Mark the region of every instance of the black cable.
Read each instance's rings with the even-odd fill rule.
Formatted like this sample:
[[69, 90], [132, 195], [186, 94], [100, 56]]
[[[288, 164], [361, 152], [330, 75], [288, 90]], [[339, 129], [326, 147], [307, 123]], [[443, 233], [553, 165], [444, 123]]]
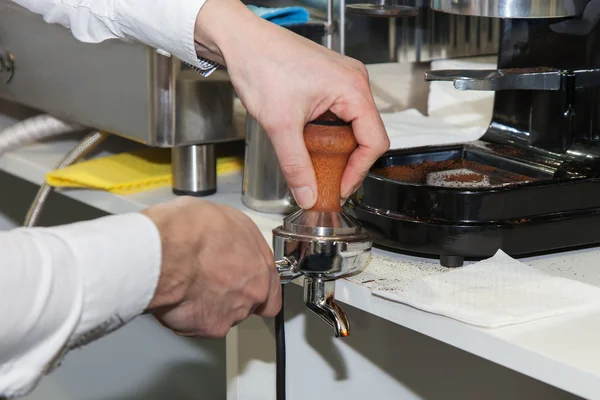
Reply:
[[282, 302], [280, 311], [275, 318], [275, 330], [276, 352], [276, 400], [285, 400], [286, 396], [286, 349], [285, 344], [284, 311], [284, 285], [282, 285], [281, 290]]

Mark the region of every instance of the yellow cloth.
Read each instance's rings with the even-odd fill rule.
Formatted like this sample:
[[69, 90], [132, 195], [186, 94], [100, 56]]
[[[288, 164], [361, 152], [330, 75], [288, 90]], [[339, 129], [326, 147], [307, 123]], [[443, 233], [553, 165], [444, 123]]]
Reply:
[[[46, 176], [46, 182], [52, 187], [63, 187], [86, 188], [104, 190], [118, 194], [130, 194], [171, 185], [172, 180], [171, 165], [171, 153], [169, 149], [145, 148], [146, 149], [130, 153], [122, 153], [107, 157], [89, 160], [61, 169], [49, 172]], [[236, 172], [242, 170], [243, 164], [242, 159], [235, 157], [222, 157], [217, 160], [217, 175]]]

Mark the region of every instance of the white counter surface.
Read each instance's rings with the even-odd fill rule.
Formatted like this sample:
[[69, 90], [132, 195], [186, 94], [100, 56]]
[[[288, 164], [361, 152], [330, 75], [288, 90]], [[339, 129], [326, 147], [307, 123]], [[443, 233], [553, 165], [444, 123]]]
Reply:
[[[364, 274], [349, 280], [340, 280], [336, 287], [336, 298], [342, 302], [474, 354], [582, 397], [592, 399], [600, 399], [600, 344], [596, 340], [600, 327], [600, 311], [556, 317], [536, 322], [491, 330], [482, 329], [385, 300], [371, 295], [368, 285], [360, 282], [376, 279], [393, 280], [411, 279], [416, 268], [423, 270], [439, 268], [438, 263], [434, 261], [394, 254], [375, 249], [372, 265]], [[0, 169], [25, 180], [38, 184], [43, 181], [45, 173], [52, 169], [58, 162], [77, 142], [72, 137], [34, 145], [0, 156]], [[521, 260], [530, 265], [549, 273], [600, 286], [600, 249], [589, 249]], [[105, 192], [86, 190], [71, 190], [62, 192], [67, 196], [107, 212], [115, 214], [140, 210], [150, 205], [172, 199], [170, 187], [128, 196], [118, 196]], [[271, 230], [281, 222], [281, 216], [260, 214], [245, 208], [240, 201], [241, 175], [219, 178], [217, 194], [210, 197], [211, 201], [228, 205], [244, 211], [256, 222], [267, 240], [271, 242]], [[3, 195], [10, 188], [2, 188]]]

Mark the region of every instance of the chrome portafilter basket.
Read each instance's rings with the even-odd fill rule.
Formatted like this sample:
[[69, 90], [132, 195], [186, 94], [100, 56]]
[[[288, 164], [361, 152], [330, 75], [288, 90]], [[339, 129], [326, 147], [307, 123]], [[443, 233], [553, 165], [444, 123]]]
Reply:
[[334, 330], [335, 337], [347, 337], [350, 329], [347, 317], [334, 298], [335, 279], [356, 274], [363, 271], [369, 259], [372, 242], [370, 237], [351, 216], [343, 211], [333, 212], [324, 212], [300, 210], [284, 219], [284, 223], [273, 231], [274, 254], [277, 261], [277, 267], [283, 284], [288, 283], [297, 278], [304, 276], [304, 302], [307, 307], [331, 326]]

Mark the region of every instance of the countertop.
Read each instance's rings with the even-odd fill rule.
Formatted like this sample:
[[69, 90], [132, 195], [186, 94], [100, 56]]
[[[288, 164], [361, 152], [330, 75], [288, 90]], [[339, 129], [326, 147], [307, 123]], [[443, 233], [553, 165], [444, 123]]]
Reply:
[[[373, 296], [366, 281], [377, 280], [381, 281], [413, 279], [415, 275], [440, 268], [437, 261], [396, 254], [374, 249], [371, 263], [365, 273], [351, 279], [342, 279], [336, 283], [336, 299], [342, 302], [479, 356], [577, 395], [591, 399], [600, 399], [600, 347], [595, 340], [600, 327], [600, 310], [551, 318], [535, 322], [496, 329], [482, 329], [447, 318], [424, 312]], [[77, 142], [76, 138], [67, 137], [33, 145], [0, 156], [0, 169], [27, 181], [39, 184], [43, 182], [44, 177]], [[600, 286], [600, 248], [596, 248], [523, 259], [525, 263], [545, 272]], [[175, 198], [169, 187], [127, 196], [118, 196], [105, 192], [89, 190], [63, 190], [64, 195], [109, 213], [115, 214], [138, 211], [148, 206]], [[218, 193], [210, 197], [211, 201], [240, 209], [253, 219], [269, 243], [271, 242], [271, 230], [281, 222], [282, 216], [262, 214], [248, 209], [241, 203], [241, 174], [218, 178]], [[397, 65], [386, 69], [386, 79], [394, 79], [393, 70]], [[10, 123], [9, 119], [0, 119], [0, 125]], [[371, 68], [371, 74], [377, 74], [378, 68]]]

